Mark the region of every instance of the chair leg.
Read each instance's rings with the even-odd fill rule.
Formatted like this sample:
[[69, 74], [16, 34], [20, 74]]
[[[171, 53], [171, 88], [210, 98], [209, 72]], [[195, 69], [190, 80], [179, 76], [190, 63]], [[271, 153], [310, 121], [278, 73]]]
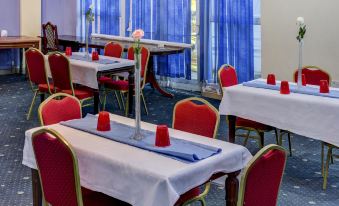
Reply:
[[146, 114], [147, 115], [148, 115], [148, 111], [145, 99], [142, 91], [141, 90], [141, 95], [144, 107]]
[[260, 142], [260, 147], [263, 148], [264, 146], [264, 132], [259, 132]]
[[325, 146], [323, 141], [321, 144], [321, 173], [324, 178], [324, 148]]
[[125, 109], [125, 115], [127, 118], [128, 115], [128, 111], [129, 113], [128, 109], [129, 110], [128, 106], [129, 104], [129, 99], [127, 96], [126, 100]]
[[276, 142], [279, 146], [279, 138], [277, 128], [274, 128], [275, 135], [276, 141]]
[[[124, 96], [123, 96], [123, 93], [119, 91], [120, 94], [120, 97], [121, 97], [121, 103], [122, 103], [122, 107], [124, 111], [126, 108], [125, 109], [126, 105], [128, 105], [128, 103], [126, 103], [126, 105], [125, 105], [125, 103], [124, 103]], [[126, 100], [126, 102], [128, 101]], [[127, 99], [128, 99], [128, 98]]]
[[104, 92], [103, 106], [103, 111], [107, 110], [106, 109], [107, 93], [106, 89]]
[[205, 198], [201, 198], [201, 200], [200, 201], [202, 206], [206, 206], [206, 203]]
[[323, 185], [323, 189], [326, 190], [327, 186], [327, 181], [329, 169], [329, 165], [330, 159], [332, 155], [332, 148], [328, 148], [327, 155], [326, 163], [325, 167], [324, 176]]
[[35, 91], [32, 101], [30, 106], [29, 111], [27, 115], [27, 120], [29, 120], [31, 115], [32, 110], [34, 106], [35, 100], [38, 93], [38, 91]]
[[248, 130], [244, 141], [243, 146], [246, 146], [248, 142], [249, 137], [251, 132], [252, 131]]
[[282, 146], [282, 142], [283, 134], [285, 134], [281, 131], [280, 130], [279, 141], [278, 145]]
[[117, 91], [114, 91], [114, 94], [117, 100], [120, 111], [122, 109], [121, 104]]
[[292, 150], [291, 139], [291, 135], [289, 131], [288, 134], [287, 132], [288, 138], [289, 148], [290, 156], [292, 156]]

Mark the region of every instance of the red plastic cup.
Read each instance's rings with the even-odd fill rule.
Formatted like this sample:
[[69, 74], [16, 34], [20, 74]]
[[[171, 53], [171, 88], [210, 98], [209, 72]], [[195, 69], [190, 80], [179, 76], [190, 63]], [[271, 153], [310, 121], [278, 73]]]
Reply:
[[92, 60], [95, 61], [99, 60], [99, 55], [97, 51], [93, 51], [92, 54]]
[[165, 147], [170, 146], [170, 140], [168, 128], [166, 125], [158, 125], [157, 128], [156, 133], [155, 146], [160, 147]]
[[108, 112], [102, 111], [104, 112], [100, 112], [99, 115], [97, 125], [97, 130], [100, 131], [110, 131], [111, 127], [110, 129], [110, 114]]
[[329, 85], [327, 80], [320, 80], [320, 93], [329, 93]]
[[70, 47], [66, 47], [66, 51], [65, 52], [66, 56], [72, 56], [72, 48]]
[[267, 84], [272, 85], [276, 85], [276, 79], [274, 74], [268, 74], [267, 79]]
[[302, 86], [306, 86], [307, 82], [306, 84], [306, 78], [305, 74], [302, 74]]
[[281, 81], [280, 92], [282, 94], [290, 94], [289, 82], [287, 81]]

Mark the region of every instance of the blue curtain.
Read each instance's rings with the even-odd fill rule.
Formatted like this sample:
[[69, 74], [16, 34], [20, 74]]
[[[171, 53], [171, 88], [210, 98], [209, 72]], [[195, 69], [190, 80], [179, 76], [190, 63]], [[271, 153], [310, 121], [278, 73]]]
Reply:
[[79, 0], [80, 7], [80, 31], [78, 32], [83, 38], [85, 35], [85, 25], [86, 21], [85, 18], [85, 14], [92, 3], [94, 5], [94, 9], [95, 19], [94, 24], [90, 24], [89, 31], [90, 35], [93, 32], [101, 33], [102, 34], [119, 35], [120, 25], [119, 16], [120, 18], [120, 7], [119, 0]]
[[217, 72], [220, 66], [224, 64], [231, 64], [236, 68], [239, 82], [242, 82], [250, 80], [254, 78], [254, 67], [253, 22], [253, 0], [243, 0], [239, 1], [235, 0], [205, 0], [200, 2], [201, 19], [200, 36], [200, 66], [201, 70], [200, 75], [200, 80], [206, 80], [209, 82], [217, 82]]
[[[191, 43], [191, 0], [133, 0], [132, 20], [133, 22], [132, 30], [140, 28], [145, 31], [145, 38], [152, 39], [184, 43]], [[179, 78], [183, 77], [187, 79], [191, 79], [191, 52], [186, 50], [183, 54], [166, 56], [159, 56], [154, 59], [154, 68], [157, 74], [162, 76]], [[126, 1], [127, 13], [129, 13], [129, 5]], [[125, 19], [129, 19], [129, 15], [128, 17]]]
[[102, 34], [119, 35], [120, 31], [119, 32], [120, 26], [119, 27], [120, 22], [119, 20], [120, 16], [120, 9], [119, 0], [100, 0], [100, 33]]

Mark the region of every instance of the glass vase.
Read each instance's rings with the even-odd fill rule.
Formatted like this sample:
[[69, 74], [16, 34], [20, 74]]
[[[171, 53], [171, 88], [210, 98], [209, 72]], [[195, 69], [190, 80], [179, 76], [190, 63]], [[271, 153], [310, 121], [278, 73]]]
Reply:
[[89, 22], [86, 18], [85, 31], [85, 56], [88, 60], [90, 58], [89, 53], [89, 45], [88, 47], [89, 41], [89, 30], [90, 20]]
[[302, 86], [302, 66], [303, 50], [303, 40], [302, 40], [300, 41], [299, 42], [299, 58], [298, 71], [297, 86], [299, 90]]
[[132, 138], [136, 140], [141, 140], [145, 137], [142, 135], [141, 128], [141, 116], [140, 105], [140, 101], [141, 87], [140, 89], [141, 81], [141, 54], [134, 54], [135, 64], [136, 62], [135, 69], [135, 77], [134, 81], [135, 87], [135, 130], [134, 134]]

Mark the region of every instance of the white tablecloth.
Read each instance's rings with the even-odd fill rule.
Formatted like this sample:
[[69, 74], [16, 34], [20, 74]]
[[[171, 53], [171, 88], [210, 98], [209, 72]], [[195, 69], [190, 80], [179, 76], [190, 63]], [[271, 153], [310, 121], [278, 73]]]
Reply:
[[223, 88], [223, 97], [219, 109], [220, 115], [233, 115], [252, 120], [286, 130], [290, 131], [297, 134], [320, 140], [339, 146], [339, 99], [308, 95], [292, 93], [288, 95], [281, 95], [279, 91], [257, 88], [248, 87], [241, 85]]
[[[109, 64], [101, 64], [94, 62], [83, 61], [81, 60], [69, 59], [70, 61], [71, 71], [73, 83], [77, 83], [94, 89], [98, 89], [97, 73], [100, 71], [106, 71], [129, 66], [133, 66], [135, 63], [131, 60], [118, 58], [102, 56], [100, 54], [99, 58], [102, 59], [110, 59], [115, 61], [119, 61], [119, 63]], [[48, 55], [45, 55], [45, 59], [46, 69], [49, 77], [51, 77], [50, 72], [50, 70], [48, 62]], [[73, 54], [82, 54], [84, 53], [73, 52]]]
[[[219, 172], [224, 172], [228, 173], [240, 170], [244, 168], [252, 156], [245, 147], [225, 142], [170, 129], [171, 136], [213, 146], [222, 148], [222, 153], [196, 163], [190, 164], [184, 163], [158, 154], [122, 144], [63, 126], [58, 124], [48, 127], [56, 130], [61, 133], [74, 148], [78, 157], [81, 185], [90, 189], [101, 192], [137, 206], [172, 206], [177, 200], [181, 194], [208, 180], [212, 174]], [[31, 168], [36, 168], [36, 165], [31, 143], [31, 135], [37, 128], [26, 131], [25, 145], [23, 152], [23, 164]], [[134, 125], [134, 120], [112, 114], [111, 119], [125, 124]], [[142, 123], [142, 127], [147, 130], [155, 131], [156, 126], [148, 123]]]

